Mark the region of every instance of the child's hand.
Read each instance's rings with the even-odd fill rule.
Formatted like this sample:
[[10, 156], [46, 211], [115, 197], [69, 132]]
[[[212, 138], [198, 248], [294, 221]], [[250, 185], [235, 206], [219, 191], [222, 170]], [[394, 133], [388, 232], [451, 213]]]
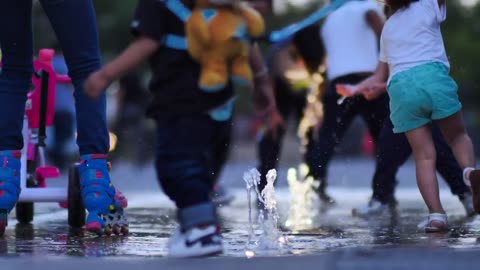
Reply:
[[373, 84], [361, 90], [361, 94], [368, 100], [372, 100], [375, 99], [381, 95], [386, 92], [386, 83], [375, 83], [377, 84]]
[[267, 134], [271, 134], [274, 140], [278, 139], [279, 133], [285, 128], [285, 124], [284, 120], [280, 114], [277, 109], [273, 109], [268, 115], [266, 121], [266, 132]]
[[359, 90], [357, 86], [356, 85], [344, 84], [337, 84], [336, 86], [336, 90], [338, 94], [344, 97], [350, 97], [356, 94], [358, 91]]
[[102, 69], [98, 71], [93, 73], [89, 76], [85, 82], [84, 86], [84, 90], [87, 95], [91, 98], [98, 98], [106, 89], [110, 84], [111, 82], [104, 73]]

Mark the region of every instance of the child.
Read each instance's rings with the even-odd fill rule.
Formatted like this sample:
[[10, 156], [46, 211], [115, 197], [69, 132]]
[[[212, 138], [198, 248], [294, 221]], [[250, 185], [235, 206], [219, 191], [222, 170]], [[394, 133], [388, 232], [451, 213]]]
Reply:
[[[228, 125], [234, 98], [234, 92], [230, 84], [223, 89], [210, 93], [201, 90], [198, 85], [200, 66], [193, 60], [185, 49], [172, 48], [163, 42], [167, 35], [185, 36], [184, 23], [163, 1], [151, 0], [140, 0], [132, 27], [137, 39], [119, 56], [101, 70], [91, 75], [86, 83], [86, 92], [92, 97], [98, 97], [111, 82], [118, 79], [141, 63], [148, 59], [153, 72], [150, 89], [153, 93], [153, 100], [148, 112], [156, 120], [157, 128], [156, 165], [158, 178], [164, 191], [175, 203], [178, 209], [179, 228], [171, 237], [168, 248], [168, 255], [178, 257], [204, 256], [222, 253], [222, 244], [216, 210], [209, 197], [215, 182], [211, 174], [212, 149], [215, 141], [229, 131]], [[267, 73], [256, 47], [252, 47], [250, 60], [255, 77], [256, 90], [270, 91], [264, 95], [256, 95], [261, 105], [269, 105], [269, 126], [275, 129], [281, 122], [266, 75]], [[194, 1], [177, 1], [191, 10]]]
[[430, 213], [424, 225], [425, 232], [433, 232], [444, 231], [448, 229], [447, 217], [440, 201], [438, 184], [435, 172], [436, 153], [432, 138], [431, 123], [433, 119], [437, 123], [452, 149], [455, 156], [463, 170], [464, 183], [472, 187], [475, 211], [480, 212], [480, 170], [474, 169], [475, 161], [472, 143], [465, 129], [461, 111], [461, 106], [457, 94], [457, 85], [448, 74], [449, 64], [446, 54], [440, 29], [440, 25], [446, 18], [446, 5], [445, 0], [386, 0], [386, 4], [390, 6], [392, 14], [385, 24], [381, 39], [380, 61], [375, 72], [372, 76], [355, 86], [347, 85], [337, 85], [338, 91], [346, 95], [350, 95], [359, 92], [371, 97], [377, 95], [388, 76], [387, 88], [390, 99], [390, 117], [393, 123], [395, 133], [405, 133], [412, 148], [415, 162], [418, 187], [426, 203]]
[[[86, 230], [96, 233], [126, 233], [128, 229], [123, 217], [123, 209], [126, 205], [126, 200], [116, 200], [122, 198], [112, 184], [109, 173], [107, 158], [109, 139], [106, 118], [106, 97], [103, 93], [95, 102], [85, 95], [83, 85], [88, 74], [100, 68], [101, 63], [93, 1], [39, 1], [47, 15], [62, 48], [75, 91], [74, 93], [77, 129], [78, 133], [77, 140], [81, 157], [81, 162], [78, 168], [82, 192], [82, 199], [87, 211]], [[0, 42], [2, 49], [2, 71], [0, 75], [0, 159], [3, 163], [0, 167], [0, 237], [4, 234], [8, 219], [8, 215], [19, 199], [20, 189], [21, 150], [23, 147], [22, 128], [28, 91], [31, 87], [33, 68], [32, 54], [33, 50], [32, 25], [32, 1], [0, 1], [0, 25], [11, 25], [0, 29]], [[118, 218], [110, 219], [112, 213]]]

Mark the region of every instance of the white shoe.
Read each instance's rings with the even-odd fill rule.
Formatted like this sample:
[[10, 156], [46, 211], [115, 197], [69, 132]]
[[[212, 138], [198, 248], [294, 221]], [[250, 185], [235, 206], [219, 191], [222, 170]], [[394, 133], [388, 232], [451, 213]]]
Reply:
[[377, 200], [372, 198], [366, 206], [364, 206], [357, 208], [353, 208], [352, 211], [352, 216], [363, 217], [376, 216], [386, 214], [389, 210], [393, 208], [395, 206], [388, 203], [382, 204], [381, 202]]
[[417, 228], [422, 229], [424, 229], [426, 233], [443, 232], [448, 231], [448, 219], [446, 214], [436, 213], [432, 213], [428, 215], [428, 217], [417, 225]]
[[223, 252], [222, 239], [218, 227], [214, 225], [210, 225], [202, 228], [196, 227], [183, 232], [178, 228], [172, 235], [168, 243], [168, 255], [171, 257], [195, 257], [210, 256], [219, 254]]

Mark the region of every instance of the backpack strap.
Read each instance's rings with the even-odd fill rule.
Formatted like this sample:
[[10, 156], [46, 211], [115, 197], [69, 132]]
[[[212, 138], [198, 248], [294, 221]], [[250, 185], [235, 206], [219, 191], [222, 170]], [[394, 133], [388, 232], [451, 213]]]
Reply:
[[[185, 23], [191, 15], [191, 11], [179, 0], [158, 0], [163, 3], [167, 9], [180, 19], [181, 21]], [[187, 50], [187, 42], [185, 37], [183, 36], [172, 34], [166, 34], [162, 41], [162, 45], [169, 48], [180, 50]]]
[[191, 10], [186, 7], [180, 0], [160, 0], [166, 7], [170, 11], [174, 14], [181, 20], [184, 22], [186, 22], [191, 14]]
[[187, 50], [187, 42], [186, 37], [178, 35], [172, 34], [165, 34], [163, 38], [161, 44], [166, 47], [173, 49], [182, 50]]

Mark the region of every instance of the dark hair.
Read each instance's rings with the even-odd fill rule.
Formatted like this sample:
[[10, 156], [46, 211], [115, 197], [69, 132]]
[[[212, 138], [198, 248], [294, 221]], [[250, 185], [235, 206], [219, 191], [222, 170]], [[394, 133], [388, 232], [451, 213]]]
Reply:
[[388, 0], [392, 13], [402, 8], [405, 8], [409, 6], [412, 2], [416, 2], [420, 0]]

